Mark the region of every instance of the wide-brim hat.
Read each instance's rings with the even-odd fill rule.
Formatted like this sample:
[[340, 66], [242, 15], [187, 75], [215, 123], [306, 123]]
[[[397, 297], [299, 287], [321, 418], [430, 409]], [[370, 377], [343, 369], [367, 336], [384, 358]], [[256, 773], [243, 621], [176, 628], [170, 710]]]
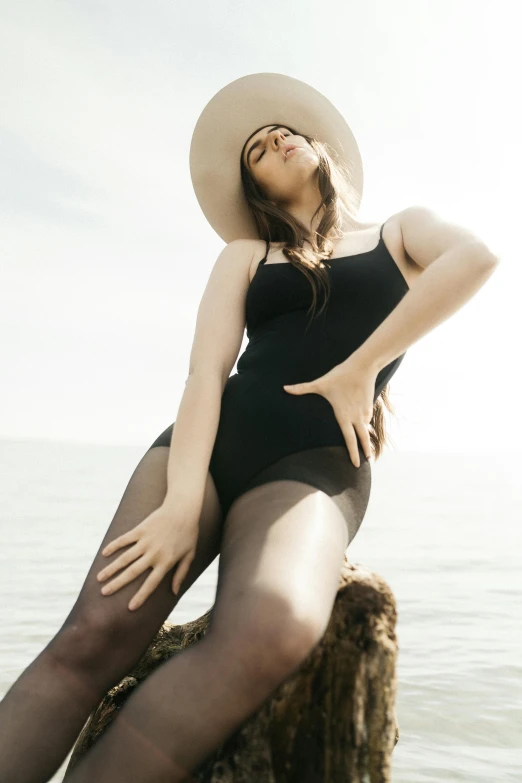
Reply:
[[353, 133], [343, 116], [323, 94], [303, 81], [280, 73], [254, 73], [234, 80], [217, 92], [206, 105], [196, 123], [191, 140], [189, 160], [192, 182], [199, 205], [211, 226], [226, 243], [242, 238], [260, 238], [244, 193], [240, 170], [240, 156], [246, 141], [257, 129], [272, 124], [288, 125], [293, 129], [327, 143], [340, 160], [348, 165], [354, 197], [352, 213], [356, 213], [360, 204], [363, 188], [363, 171], [361, 155]]

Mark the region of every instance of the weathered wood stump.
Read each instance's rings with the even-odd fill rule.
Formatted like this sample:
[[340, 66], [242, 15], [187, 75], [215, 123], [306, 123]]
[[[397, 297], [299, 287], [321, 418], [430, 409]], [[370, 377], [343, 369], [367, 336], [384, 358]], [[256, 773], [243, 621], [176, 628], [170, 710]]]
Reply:
[[[395, 632], [397, 613], [393, 594], [384, 580], [360, 565], [351, 565], [345, 556], [339, 588], [328, 628], [321, 641], [304, 662], [241, 727], [208, 758], [194, 774], [193, 780], [204, 783], [388, 783], [391, 778], [391, 754], [399, 738], [395, 709], [397, 642]], [[142, 658], [121, 682], [110, 690], [89, 718], [77, 740], [64, 778], [107, 728], [132, 692], [156, 667], [205, 635], [211, 613], [211, 609], [198, 619], [183, 625], [164, 624]]]

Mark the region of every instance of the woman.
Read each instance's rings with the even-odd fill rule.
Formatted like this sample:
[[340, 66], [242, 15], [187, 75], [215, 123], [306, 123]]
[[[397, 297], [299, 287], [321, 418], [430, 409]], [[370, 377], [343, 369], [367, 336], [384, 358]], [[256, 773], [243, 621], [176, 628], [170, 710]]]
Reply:
[[[444, 221], [425, 207], [408, 207], [381, 224], [361, 224], [355, 217], [362, 191], [362, 170], [357, 144], [346, 122], [326, 98], [303, 82], [278, 74], [253, 74], [230, 83], [211, 100], [198, 120], [191, 145], [191, 172], [198, 200], [211, 224], [227, 243], [214, 265], [199, 308], [186, 388], [174, 423], [152, 443], [135, 470], [73, 608], [59, 632], [13, 685], [0, 706], [0, 778], [3, 783], [47, 782], [66, 757], [93, 707], [134, 666], [178, 601], [219, 553], [219, 578], [212, 620], [205, 638], [158, 668], [132, 695], [112, 725], [71, 773], [72, 782], [183, 781], [300, 665], [323, 636], [331, 614], [344, 553], [362, 523], [370, 494], [370, 457], [378, 457], [384, 444], [383, 405], [389, 408], [387, 385], [409, 346], [457, 310], [487, 281], [499, 259], [474, 233]], [[237, 364], [237, 373], [229, 377], [241, 345], [245, 323], [250, 343]]]

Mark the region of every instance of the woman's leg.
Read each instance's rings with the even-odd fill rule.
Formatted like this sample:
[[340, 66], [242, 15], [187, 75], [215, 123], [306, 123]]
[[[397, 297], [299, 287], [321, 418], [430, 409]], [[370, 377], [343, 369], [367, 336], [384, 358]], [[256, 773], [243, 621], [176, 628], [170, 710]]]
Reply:
[[50, 642], [14, 683], [0, 704], [0, 782], [5, 783], [46, 783], [63, 763], [90, 713], [109, 689], [129, 671], [145, 651], [165, 620], [181, 597], [218, 554], [222, 532], [222, 515], [213, 480], [209, 474], [200, 521], [200, 534], [195, 558], [177, 596], [171, 590], [173, 568], [143, 605], [136, 611], [128, 610], [128, 602], [148, 576], [149, 570], [115, 593], [105, 597], [101, 592], [102, 584], [95, 577], [100, 570], [122, 554], [124, 547], [109, 557], [102, 557], [101, 551], [107, 543], [136, 526], [163, 502], [167, 488], [167, 466], [169, 447], [161, 446], [146, 452], [131, 477], [114, 517], [87, 575], [78, 598], [62, 627]]
[[259, 707], [279, 685], [299, 666], [323, 636], [331, 616], [348, 536], [345, 517], [327, 494], [291, 479], [252, 488], [234, 502], [224, 523], [216, 600], [208, 632], [201, 640], [162, 664], [133, 692], [109, 728], [72, 771], [69, 783], [172, 783], [184, 780]]

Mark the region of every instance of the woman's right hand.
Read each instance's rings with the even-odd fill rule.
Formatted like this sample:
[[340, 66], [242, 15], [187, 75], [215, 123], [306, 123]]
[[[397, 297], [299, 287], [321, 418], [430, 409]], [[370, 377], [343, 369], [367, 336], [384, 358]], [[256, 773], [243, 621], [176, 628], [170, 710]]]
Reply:
[[194, 507], [170, 500], [168, 504], [164, 503], [131, 530], [106, 545], [102, 551], [102, 555], [109, 556], [119, 549], [130, 544], [134, 544], [106, 567], [97, 574], [98, 581], [103, 582], [123, 568], [126, 569], [103, 587], [101, 592], [105, 595], [113, 594], [149, 568], [153, 568], [148, 577], [128, 604], [129, 611], [140, 607], [153, 592], [173, 565], [178, 564], [172, 580], [172, 590], [176, 595], [195, 555], [199, 531], [199, 520], [195, 519]]

